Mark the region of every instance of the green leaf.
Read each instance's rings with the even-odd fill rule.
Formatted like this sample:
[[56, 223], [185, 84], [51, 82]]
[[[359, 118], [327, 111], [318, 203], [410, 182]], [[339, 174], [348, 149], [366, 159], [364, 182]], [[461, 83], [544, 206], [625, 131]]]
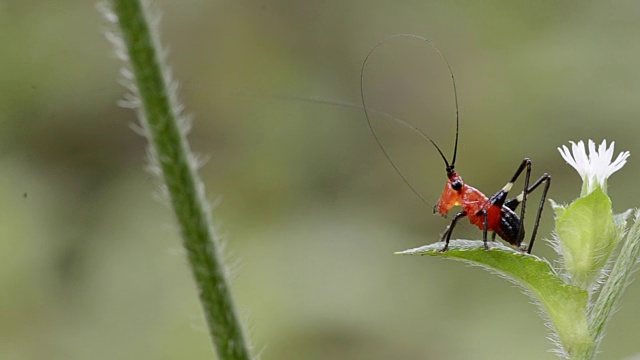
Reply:
[[599, 187], [586, 196], [576, 200], [560, 213], [556, 220], [556, 232], [560, 240], [564, 265], [571, 278], [573, 284], [588, 289], [599, 274], [601, 269], [606, 265], [608, 258], [618, 241], [613, 216], [611, 202], [608, 196]]
[[541, 307], [548, 316], [565, 352], [572, 358], [581, 358], [593, 348], [594, 344], [593, 340], [589, 333], [587, 321], [587, 305], [588, 295], [586, 291], [578, 287], [567, 284], [559, 277], [547, 261], [536, 256], [523, 253], [496, 242], [491, 242], [489, 251], [485, 250], [482, 241], [460, 240], [452, 240], [447, 252], [439, 252], [443, 247], [444, 243], [440, 242], [395, 253], [403, 255], [426, 255], [462, 261], [469, 264], [480, 266], [502, 276], [523, 287], [526, 291]]

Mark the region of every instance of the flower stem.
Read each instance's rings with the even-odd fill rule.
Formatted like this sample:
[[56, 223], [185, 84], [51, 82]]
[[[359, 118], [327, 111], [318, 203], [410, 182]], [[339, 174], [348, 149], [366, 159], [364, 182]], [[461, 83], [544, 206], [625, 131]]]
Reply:
[[151, 155], [157, 166], [160, 177], [167, 189], [170, 202], [177, 218], [183, 242], [196, 283], [212, 339], [219, 359], [228, 360], [250, 359], [249, 347], [235, 308], [215, 233], [211, 224], [210, 214], [204, 194], [204, 188], [196, 173], [195, 161], [179, 123], [180, 117], [180, 108], [171, 88], [167, 70], [155, 46], [157, 37], [154, 26], [149, 26], [145, 13], [145, 8], [139, 0], [112, 0], [114, 21], [119, 25], [123, 43], [124, 57], [129, 61], [132, 72], [132, 85], [139, 98], [141, 120], [149, 138]]

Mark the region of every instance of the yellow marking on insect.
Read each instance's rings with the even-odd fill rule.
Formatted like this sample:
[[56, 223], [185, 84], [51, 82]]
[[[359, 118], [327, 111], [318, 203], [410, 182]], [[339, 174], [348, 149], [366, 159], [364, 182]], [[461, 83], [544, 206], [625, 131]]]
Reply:
[[503, 188], [502, 190], [505, 192], [509, 192], [511, 189], [513, 185], [513, 182], [508, 182]]

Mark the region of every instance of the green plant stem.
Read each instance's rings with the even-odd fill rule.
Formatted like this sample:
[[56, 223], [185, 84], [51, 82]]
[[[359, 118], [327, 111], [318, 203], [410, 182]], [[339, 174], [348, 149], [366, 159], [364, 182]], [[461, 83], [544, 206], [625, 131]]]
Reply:
[[628, 233], [618, 256], [600, 293], [594, 303], [589, 315], [589, 325], [590, 331], [596, 340], [596, 346], [594, 346], [587, 359], [591, 359], [595, 356], [595, 352], [599, 343], [602, 338], [607, 323], [615, 311], [618, 302], [640, 257], [640, 211], [636, 211], [635, 218], [635, 222]]
[[113, 9], [118, 21], [140, 99], [144, 125], [149, 133], [151, 151], [161, 171], [161, 177], [167, 189], [171, 204], [175, 213], [194, 278], [199, 289], [199, 294], [214, 345], [219, 358], [225, 360], [251, 359], [249, 349], [243, 329], [238, 317], [230, 291], [225, 270], [218, 250], [202, 185], [196, 173], [192, 154], [178, 124], [179, 112], [163, 75], [164, 68], [154, 44], [156, 34], [152, 33], [145, 17], [144, 7], [139, 0], [113, 0]]

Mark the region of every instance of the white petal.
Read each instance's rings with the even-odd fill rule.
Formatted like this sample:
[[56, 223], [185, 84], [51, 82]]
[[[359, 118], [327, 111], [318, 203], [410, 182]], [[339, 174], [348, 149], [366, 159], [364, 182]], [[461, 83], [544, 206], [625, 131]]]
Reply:
[[593, 190], [598, 182], [604, 190], [607, 178], [626, 164], [626, 160], [631, 154], [627, 151], [620, 153], [614, 161], [612, 161], [614, 153], [615, 144], [612, 140], [608, 147], [605, 139], [597, 147], [594, 141], [588, 139], [588, 155], [583, 140], [576, 143], [570, 140], [571, 146], [571, 151], [564, 145], [558, 149], [561, 155], [570, 165], [576, 169], [584, 181], [589, 192]]
[[589, 161], [591, 165], [597, 161], [597, 152], [595, 149], [595, 144], [590, 138], [588, 142], [589, 154]]
[[607, 172], [613, 156], [615, 142], [612, 142], [609, 148], [607, 150], [606, 145], [606, 140], [603, 140], [602, 145], [601, 143], [600, 154], [601, 160], [599, 166], [600, 172], [601, 170], [604, 175], [605, 173], [605, 177], [608, 177]]
[[561, 155], [565, 161], [575, 168], [577, 167], [577, 165], [572, 155], [570, 150], [564, 145], [562, 147], [558, 147], [558, 149]]
[[608, 177], [618, 170], [622, 168], [626, 163], [627, 158], [630, 156], [630, 151], [626, 151], [619, 154], [615, 161], [609, 165], [608, 174], [607, 178]]
[[[584, 173], [582, 164], [579, 165], [577, 161], [576, 162], [578, 152], [576, 148], [576, 144], [572, 142], [573, 146], [573, 156], [571, 151], [564, 144], [561, 149], [559, 146], [558, 150], [565, 161], [575, 169], [577, 170], [580, 175], [584, 181]], [[583, 151], [585, 149], [582, 147]]]
[[577, 144], [571, 140], [572, 145], [573, 155], [575, 159], [576, 164], [575, 168], [583, 179], [587, 176], [589, 176], [589, 159], [585, 150], [584, 142], [580, 140]]

